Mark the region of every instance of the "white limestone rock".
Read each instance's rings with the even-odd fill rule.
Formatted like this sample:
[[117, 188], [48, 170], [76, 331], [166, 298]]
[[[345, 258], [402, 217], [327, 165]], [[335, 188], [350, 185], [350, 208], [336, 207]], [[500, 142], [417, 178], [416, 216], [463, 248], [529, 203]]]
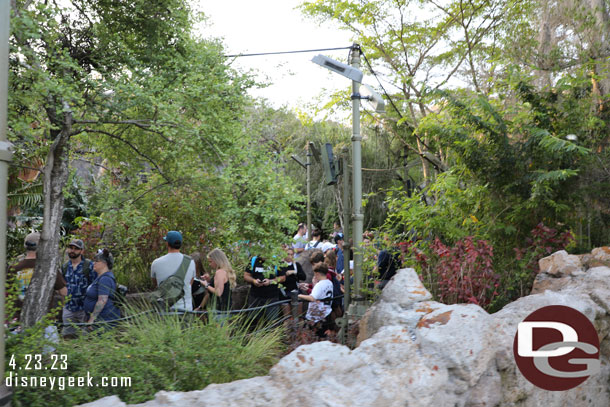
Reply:
[[610, 247], [606, 246], [607, 247], [602, 247], [593, 249], [591, 253], [593, 259], [603, 262], [610, 262]]
[[478, 305], [470, 304], [457, 304], [444, 307], [424, 316], [417, 325], [417, 337], [421, 347], [422, 354], [431, 360], [436, 361], [451, 370], [454, 381], [463, 381], [466, 388], [470, 387], [476, 384], [495, 358], [496, 348], [491, 316]]
[[[566, 254], [558, 254], [547, 268], [562, 276], [562, 286], [549, 287], [546, 291], [519, 299], [492, 315], [473, 304], [444, 305], [430, 300], [431, 296], [412, 269], [400, 270], [384, 291], [379, 301], [371, 307], [361, 322], [360, 346], [353, 350], [341, 345], [324, 342], [301, 346], [278, 362], [271, 370], [269, 375], [230, 383], [211, 385], [202, 390], [184, 393], [159, 391], [154, 399], [138, 407], [199, 407], [203, 406], [256, 407], [337, 407], [341, 406], [420, 407], [456, 406], [463, 407], [564, 407], [606, 407], [610, 405], [610, 267], [593, 267], [579, 274], [577, 264]], [[536, 387], [521, 375], [513, 358], [513, 343], [518, 324], [530, 313], [547, 305], [565, 305], [576, 309], [592, 321], [598, 331], [601, 343], [601, 372], [574, 389], [562, 392], [549, 392]], [[118, 398], [112, 397], [89, 403], [86, 407], [125, 406]], [[568, 264], [559, 264], [559, 259], [564, 259]]]
[[559, 277], [565, 275], [579, 274], [583, 272], [583, 266], [579, 257], [575, 255], [570, 255], [564, 250], [556, 252], [549, 256], [539, 260], [540, 273], [547, 273]]
[[126, 403], [122, 402], [118, 396], [114, 395], [112, 396], [104, 397], [104, 398], [97, 400], [93, 402], [80, 405], [80, 407], [125, 407]]
[[383, 290], [380, 300], [396, 304], [404, 308], [408, 308], [417, 302], [426, 301], [432, 299], [432, 295], [424, 286], [415, 270], [410, 268], [398, 270], [396, 274]]

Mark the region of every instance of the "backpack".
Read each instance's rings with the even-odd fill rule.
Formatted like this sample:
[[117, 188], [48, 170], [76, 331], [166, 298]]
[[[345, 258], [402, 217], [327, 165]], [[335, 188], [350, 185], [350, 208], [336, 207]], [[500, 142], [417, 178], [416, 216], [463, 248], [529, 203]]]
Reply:
[[192, 258], [186, 255], [183, 255], [183, 259], [179, 267], [174, 274], [169, 277], [159, 284], [158, 289], [148, 294], [147, 295], [147, 299], [156, 307], [163, 310], [168, 309], [185, 296], [184, 287], [184, 279]]
[[305, 250], [311, 250], [316, 249], [318, 245], [319, 245], [321, 241], [319, 240], [315, 242], [316, 243], [312, 245], [311, 242], [307, 243]]
[[331, 305], [332, 309], [338, 308], [342, 308], [342, 307], [343, 297], [342, 299], [343, 294], [341, 290], [341, 285], [339, 281], [337, 279], [335, 275], [331, 280], [333, 287], [333, 299]]

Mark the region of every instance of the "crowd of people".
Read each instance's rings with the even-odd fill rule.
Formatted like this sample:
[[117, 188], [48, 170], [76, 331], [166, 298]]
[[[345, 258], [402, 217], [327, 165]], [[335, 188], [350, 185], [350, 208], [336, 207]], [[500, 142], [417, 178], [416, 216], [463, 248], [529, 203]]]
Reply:
[[[85, 258], [84, 253], [85, 248], [83, 240], [75, 239], [70, 242], [66, 248], [68, 259], [57, 272], [53, 289], [57, 296], [52, 298], [47, 308], [52, 309], [54, 303], [62, 302], [56, 298], [65, 299], [61, 313], [61, 317], [63, 328], [61, 333], [66, 338], [75, 337], [79, 332], [78, 325], [84, 325], [88, 331], [101, 326], [100, 322], [111, 322], [120, 318], [120, 311], [116, 303], [117, 282], [112, 270], [114, 263], [114, 259], [108, 249], [101, 249], [92, 260]], [[35, 232], [27, 235], [24, 242], [25, 250], [25, 256], [15, 264], [9, 267], [7, 282], [16, 282], [18, 293], [16, 304], [17, 308], [15, 318], [19, 318], [26, 292], [32, 278], [36, 264], [38, 246], [40, 239], [40, 234]]]
[[[276, 320], [282, 316], [289, 318], [292, 310], [287, 300], [298, 298], [301, 302], [299, 309], [309, 324], [320, 336], [337, 329], [335, 320], [343, 315], [343, 293], [344, 279], [350, 274], [345, 272], [353, 262], [343, 256], [344, 236], [336, 222], [332, 232], [325, 240], [321, 229], [314, 229], [309, 240], [307, 225], [299, 224], [291, 244], [284, 246], [284, 258], [280, 261], [270, 261], [260, 256], [252, 256], [244, 270], [244, 280], [249, 286], [247, 308], [258, 310], [255, 319]], [[122, 315], [117, 302], [117, 283], [113, 272], [114, 258], [108, 249], [100, 249], [91, 261], [84, 256], [85, 245], [81, 239], [74, 239], [66, 246], [68, 259], [57, 272], [54, 290], [61, 297], [66, 297], [62, 312], [63, 336], [68, 338], [77, 335], [80, 330], [92, 330], [111, 327]], [[182, 292], [177, 301], [171, 304], [171, 311], [207, 311], [217, 319], [226, 319], [232, 307], [232, 293], [237, 284], [236, 273], [223, 250], [216, 248], [207, 253], [206, 258], [209, 271], [205, 271], [200, 254], [188, 256], [181, 253], [183, 242], [182, 233], [170, 230], [164, 237], [167, 253], [153, 261], [150, 268], [151, 283], [157, 288], [161, 287], [165, 280], [179, 278], [182, 285]], [[24, 299], [36, 262], [36, 252], [40, 238], [39, 233], [30, 233], [24, 243], [26, 254], [22, 260], [9, 268], [9, 276], [14, 276], [19, 288], [18, 307]], [[381, 288], [393, 277], [399, 265], [399, 259], [387, 250], [379, 250], [376, 270]], [[301, 265], [310, 262], [313, 273], [308, 276]]]

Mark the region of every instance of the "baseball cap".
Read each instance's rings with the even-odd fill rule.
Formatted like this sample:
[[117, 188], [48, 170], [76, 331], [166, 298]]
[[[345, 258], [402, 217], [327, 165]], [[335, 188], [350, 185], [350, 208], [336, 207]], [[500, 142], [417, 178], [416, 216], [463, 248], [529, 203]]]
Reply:
[[178, 242], [182, 242], [182, 236], [180, 232], [176, 231], [169, 231], [165, 237], [162, 239], [164, 240], [171, 245], [173, 245]]
[[344, 240], [344, 235], [341, 233], [337, 233], [334, 238], [334, 242], [336, 243], [340, 240]]
[[80, 239], [75, 239], [70, 242], [68, 246], [74, 246], [82, 250], [84, 249], [84, 242]]
[[29, 249], [35, 249], [37, 246], [39, 242], [40, 238], [40, 233], [36, 232], [35, 232], [28, 234], [25, 238], [24, 242], [24, 246]]
[[94, 258], [94, 261], [100, 260], [106, 263], [109, 269], [113, 269], [114, 259], [112, 255], [109, 251], [108, 249], [100, 249]]

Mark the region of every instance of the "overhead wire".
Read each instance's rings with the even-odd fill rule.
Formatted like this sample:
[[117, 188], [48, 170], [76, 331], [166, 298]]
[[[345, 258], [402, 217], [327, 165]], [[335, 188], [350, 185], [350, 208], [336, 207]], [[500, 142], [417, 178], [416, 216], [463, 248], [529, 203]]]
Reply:
[[[227, 58], [234, 58], [256, 56], [280, 55], [315, 52], [339, 50], [349, 49], [348, 61], [349, 60], [355, 45], [345, 47], [321, 48], [316, 49], [296, 50], [272, 52], [268, 52], [241, 54], [223, 55]], [[386, 90], [377, 74], [373, 69], [366, 55], [362, 50], [362, 48], [358, 46], [360, 52], [363, 57], [366, 64], [370, 71], [376, 79], [384, 94], [401, 119], [404, 119], [402, 114], [395, 104], [393, 100]], [[426, 149], [431, 150], [431, 148], [420, 138], [418, 134], [414, 133], [417, 139]], [[440, 170], [436, 164], [423, 154], [419, 153], [423, 158], [431, 163], [436, 168]]]
[[403, 118], [402, 114], [400, 111], [396, 106], [378, 77], [376, 72], [373, 70], [371, 65], [367, 58], [365, 53], [361, 49], [360, 51], [363, 57], [365, 62], [369, 69], [376, 79], [384, 93], [397, 113], [402, 120]]
[[345, 47], [325, 48], [317, 49], [297, 50], [287, 51], [269, 52], [242, 54], [224, 55], [224, 57], [229, 58], [233, 58], [255, 56], [278, 55], [290, 54], [303, 53], [316, 52], [327, 51], [351, 49], [353, 47], [349, 46], [350, 47]]
[[[418, 163], [414, 164], [413, 163], [402, 166], [391, 168], [384, 169], [382, 168], [361, 168], [362, 171], [375, 172], [387, 172], [396, 171], [402, 169], [406, 169], [414, 167]], [[348, 164], [349, 169], [354, 167], [350, 164]]]

